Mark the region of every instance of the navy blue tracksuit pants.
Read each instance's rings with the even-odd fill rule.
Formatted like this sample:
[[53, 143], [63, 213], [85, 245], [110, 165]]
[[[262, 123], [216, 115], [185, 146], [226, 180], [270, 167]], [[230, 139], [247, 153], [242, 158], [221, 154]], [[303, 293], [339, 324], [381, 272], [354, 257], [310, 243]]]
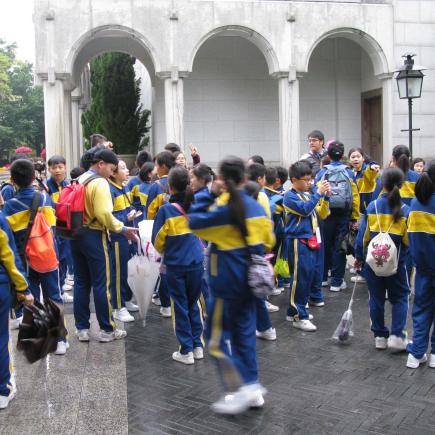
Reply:
[[[397, 273], [388, 277], [382, 277], [376, 276], [371, 268], [366, 263], [363, 268], [363, 275], [366, 279], [369, 292], [369, 304], [371, 324], [371, 329], [376, 337], [383, 337], [388, 338], [390, 334], [403, 338], [406, 336], [405, 331], [408, 309], [409, 287], [405, 261], [400, 261], [398, 267]], [[385, 305], [385, 295], [388, 290], [388, 299], [392, 306], [392, 319], [391, 332], [385, 325], [384, 311]]]
[[8, 283], [0, 283], [0, 395], [8, 397], [12, 390], [11, 380], [10, 359], [11, 361], [9, 342], [9, 314], [11, 295], [10, 287]]
[[74, 312], [75, 322], [77, 330], [90, 329], [90, 293], [92, 287], [97, 318], [101, 329], [108, 332], [112, 332], [115, 328], [115, 324], [113, 320], [110, 293], [110, 284], [111, 280], [109, 250], [108, 245], [107, 236], [104, 231], [88, 229], [80, 239], [71, 241], [71, 246], [74, 262], [75, 277], [74, 294]]
[[174, 331], [177, 338], [180, 344], [180, 353], [185, 354], [192, 352], [195, 347], [203, 347], [202, 335], [203, 333], [203, 323], [201, 309], [198, 302], [202, 288], [203, 267], [201, 263], [198, 267], [187, 268], [183, 267], [174, 267], [168, 266], [166, 270], [166, 278], [170, 292], [171, 303], [173, 311]]
[[431, 353], [435, 355], [435, 276], [423, 273], [417, 269], [415, 281], [415, 292], [412, 316], [413, 318], [413, 342], [409, 344], [407, 350], [417, 359], [421, 359], [428, 349], [430, 332], [432, 326], [431, 343]]
[[256, 328], [259, 332], [263, 332], [273, 327], [271, 322], [269, 313], [266, 306], [265, 300], [258, 298], [256, 298]]
[[118, 310], [125, 306], [125, 302], [132, 299], [133, 295], [127, 281], [128, 271], [128, 262], [131, 257], [131, 250], [128, 241], [125, 237], [120, 238], [112, 235], [112, 240], [110, 244], [111, 250], [110, 254], [111, 260], [111, 299], [113, 308]]

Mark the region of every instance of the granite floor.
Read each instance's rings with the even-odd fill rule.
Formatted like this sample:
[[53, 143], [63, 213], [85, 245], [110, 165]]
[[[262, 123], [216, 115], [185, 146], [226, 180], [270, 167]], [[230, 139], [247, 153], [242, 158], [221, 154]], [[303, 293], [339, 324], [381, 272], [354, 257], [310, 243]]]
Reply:
[[[155, 305], [151, 307], [145, 326], [141, 320], [125, 325], [129, 335], [126, 340], [107, 344], [92, 341], [88, 344], [79, 343], [75, 337], [70, 338], [71, 347], [65, 357], [53, 356], [29, 366], [21, 354], [15, 352], [18, 394], [7, 410], [0, 412], [0, 434], [224, 434], [340, 434], [344, 433], [371, 434], [435, 434], [435, 370], [427, 367], [411, 370], [405, 367], [406, 355], [375, 350], [369, 327], [366, 286], [358, 283], [354, 308], [355, 336], [349, 345], [336, 345], [330, 338], [349, 300], [351, 289], [338, 293], [326, 292], [326, 307], [312, 309], [318, 329], [317, 333], [305, 333], [295, 329], [285, 319], [288, 291], [270, 300], [282, 308], [271, 316], [279, 337], [276, 342], [258, 341], [259, 378], [269, 391], [264, 409], [250, 411], [239, 417], [225, 417], [214, 415], [210, 410], [210, 404], [220, 396], [221, 390], [213, 365], [208, 357], [192, 366], [185, 366], [172, 361], [171, 355], [177, 348], [170, 319], [161, 318]], [[73, 331], [71, 314], [67, 316], [69, 330]], [[391, 315], [387, 302], [387, 319]], [[12, 334], [15, 348], [16, 334]]]

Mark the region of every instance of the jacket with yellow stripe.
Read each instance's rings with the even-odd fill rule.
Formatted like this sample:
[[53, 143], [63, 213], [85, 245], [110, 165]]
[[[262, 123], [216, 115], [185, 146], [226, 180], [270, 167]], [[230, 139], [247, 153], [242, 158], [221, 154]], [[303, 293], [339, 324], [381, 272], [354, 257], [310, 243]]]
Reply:
[[411, 254], [415, 263], [417, 271], [431, 275], [435, 280], [435, 193], [433, 193], [428, 202], [423, 205], [416, 197], [412, 200], [407, 224], [408, 226], [408, 235]]
[[189, 209], [189, 219], [191, 231], [203, 239], [210, 242], [208, 272], [210, 286], [215, 296], [227, 299], [239, 298], [249, 291], [247, 284], [247, 275], [249, 260], [249, 253], [263, 255], [266, 250], [271, 250], [275, 243], [272, 221], [266, 216], [266, 212], [260, 204], [243, 190], [239, 191], [245, 207], [245, 220], [248, 232], [247, 240], [249, 245], [249, 251], [240, 230], [232, 224], [228, 203], [228, 195], [225, 201], [220, 200], [218, 206], [215, 202], [216, 198], [212, 193], [204, 193]]
[[303, 192], [299, 192], [293, 188], [285, 193], [283, 203], [285, 215], [285, 237], [292, 239], [308, 239], [314, 235], [317, 227], [319, 227], [319, 219], [325, 219], [329, 214], [329, 197], [320, 195], [317, 191], [315, 193]]
[[5, 285], [13, 284], [16, 291], [22, 292], [29, 295], [28, 284], [25, 277], [25, 273], [17, 250], [13, 234], [3, 213], [0, 210], [0, 286]]
[[[30, 218], [30, 211], [33, 198], [36, 192], [33, 187], [28, 187], [19, 189], [14, 197], [6, 202], [4, 208], [4, 212], [11, 229], [14, 235], [16, 245], [17, 245], [18, 252], [24, 252], [24, 243]], [[44, 215], [47, 222], [51, 227], [54, 235], [56, 222], [55, 211], [51, 200], [47, 193], [43, 192], [40, 192], [40, 200], [39, 209]]]
[[147, 211], [147, 219], [150, 220], [154, 219], [156, 215], [159, 208], [164, 204], [168, 202], [169, 196], [169, 186], [167, 180], [167, 175], [165, 175], [151, 185], [148, 195], [146, 207]]
[[[113, 211], [112, 213], [115, 218], [126, 226], [131, 226], [131, 222], [129, 221], [127, 216], [130, 211], [134, 209], [131, 202], [131, 193], [128, 189], [128, 186], [121, 186], [115, 183], [111, 180], [109, 180], [109, 185], [112, 198], [113, 206]], [[118, 240], [122, 239], [126, 240], [123, 235], [115, 232], [111, 232], [111, 240]]]
[[[405, 181], [400, 189], [400, 195], [403, 201], [406, 205], [410, 205], [412, 200], [415, 196], [415, 185], [419, 178], [419, 174], [413, 170], [409, 170], [405, 177]], [[376, 181], [376, 187], [375, 191], [373, 195], [373, 199], [380, 197], [384, 192], [382, 186], [382, 177], [378, 177]]]
[[135, 208], [137, 210], [142, 210], [141, 199], [140, 201], [139, 190], [139, 186], [140, 186], [142, 182], [139, 176], [135, 176], [131, 178], [130, 178], [127, 183], [127, 190], [131, 192], [132, 200], [132, 204]]
[[[390, 206], [388, 204], [387, 194], [386, 193], [376, 200], [371, 202], [367, 208], [366, 213], [363, 217], [360, 224], [355, 244], [355, 257], [359, 260], [364, 260], [369, 242], [380, 232], [379, 223], [383, 232], [388, 232], [399, 251], [400, 247], [399, 262], [406, 261], [408, 254], [408, 242], [407, 221], [409, 213], [409, 208], [406, 204], [402, 204], [402, 216], [398, 221], [393, 223], [393, 218]], [[375, 202], [377, 207], [378, 215], [376, 215]]]
[[48, 179], [46, 183], [51, 200], [56, 204], [58, 202], [60, 194], [63, 188], [69, 185], [69, 181], [65, 178], [59, 185], [52, 177]]
[[192, 233], [189, 227], [189, 223], [186, 216], [173, 205], [176, 201], [182, 208], [182, 201], [179, 201], [178, 195], [172, 195], [170, 199], [170, 203], [165, 204], [159, 208], [153, 224], [152, 237], [152, 242], [155, 248], [163, 257], [164, 264], [169, 267], [198, 268], [203, 268], [204, 252], [204, 246], [198, 237]]
[[140, 207], [139, 210], [141, 210], [143, 214], [142, 220], [147, 218], [147, 205], [149, 193], [152, 186], [152, 182], [144, 182], [139, 185], [139, 186], [137, 190], [137, 195], [139, 199], [140, 203]]
[[363, 162], [361, 170], [357, 171], [354, 171], [355, 176], [359, 194], [360, 196], [360, 210], [361, 214], [364, 214], [368, 204], [372, 201], [374, 192], [376, 188], [376, 182], [379, 177], [379, 172], [371, 168], [377, 162], [372, 162]]
[[[351, 183], [352, 193], [352, 203], [351, 220], [358, 220], [360, 217], [360, 198], [357, 185], [355, 176], [352, 170], [347, 167], [346, 170], [349, 177]], [[327, 173], [328, 169], [327, 167], [323, 167], [317, 174], [315, 178], [315, 182], [317, 185], [323, 180], [326, 173]], [[343, 165], [342, 161], [332, 161], [329, 166], [338, 166]]]
[[[118, 220], [112, 215], [113, 209], [113, 203], [108, 180], [102, 177], [99, 177], [89, 182], [85, 188], [85, 224], [89, 226], [90, 229], [104, 231], [108, 230], [117, 233], [121, 233], [124, 227], [123, 223]], [[82, 183], [88, 178], [96, 174], [94, 170], [89, 170], [80, 176], [78, 181]]]

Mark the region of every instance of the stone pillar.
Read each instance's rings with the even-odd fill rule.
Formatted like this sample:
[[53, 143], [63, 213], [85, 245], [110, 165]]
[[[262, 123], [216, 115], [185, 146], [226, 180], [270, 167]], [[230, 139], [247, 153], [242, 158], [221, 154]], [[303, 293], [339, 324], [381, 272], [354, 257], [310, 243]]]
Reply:
[[183, 123], [184, 110], [183, 79], [176, 74], [172, 74], [170, 78], [165, 78], [165, 113], [166, 135], [166, 143], [173, 142], [179, 145], [183, 150], [184, 146], [184, 121]]
[[80, 109], [79, 110], [80, 100], [82, 96], [79, 89], [75, 89], [72, 94], [71, 98], [72, 106], [72, 159], [71, 163], [70, 168], [77, 166], [79, 163], [80, 158], [82, 154], [81, 151], [81, 142], [80, 138], [81, 134]]
[[64, 148], [65, 150], [63, 155], [66, 159], [67, 163], [67, 167], [70, 168], [74, 165], [74, 154], [75, 156], [73, 145], [73, 136], [72, 113], [72, 105], [71, 90], [64, 90]]
[[299, 129], [299, 83], [295, 73], [290, 72], [289, 74], [282, 74], [278, 76], [279, 98], [279, 118], [280, 140], [280, 153], [281, 163], [286, 167], [300, 158]]
[[376, 77], [382, 81], [382, 111], [383, 133], [383, 162], [381, 162], [382, 166], [386, 167], [390, 160], [392, 153], [393, 145], [393, 99], [394, 95], [393, 90], [393, 73], [379, 75]]

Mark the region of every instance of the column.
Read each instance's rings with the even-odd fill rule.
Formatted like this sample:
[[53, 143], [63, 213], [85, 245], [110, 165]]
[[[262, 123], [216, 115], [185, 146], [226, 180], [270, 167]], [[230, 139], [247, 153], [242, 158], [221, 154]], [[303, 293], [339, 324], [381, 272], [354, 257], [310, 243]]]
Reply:
[[165, 113], [166, 135], [166, 143], [173, 142], [179, 145], [183, 150], [184, 144], [184, 125], [183, 120], [184, 108], [183, 85], [183, 79], [177, 76], [178, 74], [173, 75], [169, 78], [165, 78]]
[[64, 152], [63, 156], [65, 157], [67, 163], [67, 167], [70, 168], [74, 165], [73, 136], [72, 121], [72, 106], [71, 91], [67, 90], [64, 90], [64, 145]]
[[71, 168], [78, 165], [81, 155], [81, 142], [80, 140], [81, 132], [80, 111], [79, 107], [81, 96], [80, 90], [76, 88], [73, 92], [71, 97], [72, 111], [72, 155]]
[[392, 154], [393, 142], [393, 99], [394, 95], [393, 90], [393, 74], [383, 74], [376, 77], [382, 81], [382, 111], [383, 133], [383, 138], [382, 142], [383, 146], [383, 159], [382, 166], [386, 166], [390, 160]]
[[299, 129], [299, 83], [295, 75], [292, 78], [290, 74], [278, 76], [279, 96], [279, 117], [280, 139], [280, 148], [281, 162], [286, 168], [300, 158]]

